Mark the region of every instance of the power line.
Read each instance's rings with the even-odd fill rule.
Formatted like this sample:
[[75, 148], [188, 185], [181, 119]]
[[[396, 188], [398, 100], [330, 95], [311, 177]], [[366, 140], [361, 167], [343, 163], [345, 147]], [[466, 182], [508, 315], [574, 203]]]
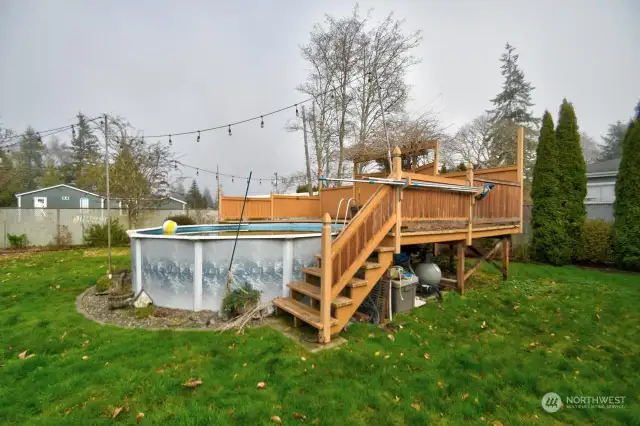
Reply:
[[[40, 142], [43, 137], [47, 137], [64, 131], [71, 130], [75, 132], [75, 126], [79, 126], [79, 120], [77, 124], [73, 124], [46, 130], [36, 131], [34, 133]], [[2, 140], [0, 143], [3, 143], [29, 135], [26, 131], [24, 133], [12, 136]], [[86, 119], [86, 122], [92, 122], [102, 117], [100, 116], [90, 119]], [[11, 144], [7, 145], [3, 145], [2, 148], [5, 148], [16, 145], [20, 142], [18, 142]]]

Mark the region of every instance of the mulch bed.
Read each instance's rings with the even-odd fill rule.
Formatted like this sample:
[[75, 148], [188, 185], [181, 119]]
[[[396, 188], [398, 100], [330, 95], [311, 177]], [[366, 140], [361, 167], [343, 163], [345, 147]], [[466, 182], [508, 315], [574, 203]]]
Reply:
[[109, 324], [127, 328], [168, 329], [178, 329], [189, 330], [196, 329], [211, 330], [217, 328], [217, 316], [214, 312], [205, 310], [197, 312], [186, 310], [157, 307], [153, 308], [152, 314], [142, 318], [137, 318], [133, 308], [128, 308], [112, 310], [108, 309], [108, 295], [96, 295], [95, 286], [87, 290], [78, 297], [76, 303], [77, 310], [89, 319], [104, 324]]

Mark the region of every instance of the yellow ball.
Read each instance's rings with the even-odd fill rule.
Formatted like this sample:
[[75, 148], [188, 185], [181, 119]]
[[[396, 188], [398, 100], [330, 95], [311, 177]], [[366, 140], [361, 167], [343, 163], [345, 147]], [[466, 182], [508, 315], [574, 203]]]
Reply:
[[163, 231], [165, 235], [175, 235], [176, 233], [177, 227], [177, 223], [171, 220], [166, 220], [168, 221], [165, 221], [162, 227]]

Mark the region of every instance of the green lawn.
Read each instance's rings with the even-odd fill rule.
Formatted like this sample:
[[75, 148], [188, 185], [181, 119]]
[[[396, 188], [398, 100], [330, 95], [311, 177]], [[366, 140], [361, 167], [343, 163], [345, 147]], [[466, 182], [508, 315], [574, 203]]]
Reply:
[[[250, 425], [271, 424], [271, 416], [279, 416], [284, 424], [302, 423], [299, 414], [306, 416], [305, 423], [326, 425], [481, 424], [640, 424], [640, 311], [640, 275], [601, 272], [570, 267], [558, 268], [519, 264], [512, 265], [513, 279], [503, 284], [489, 267], [475, 278], [466, 295], [448, 294], [441, 309], [434, 303], [394, 320], [393, 340], [388, 332], [364, 324], [353, 326], [343, 335], [350, 341], [338, 349], [312, 354], [270, 328], [254, 328], [240, 336], [230, 333], [127, 330], [92, 323], [75, 311], [75, 298], [105, 271], [104, 251], [89, 257], [79, 250], [0, 259], [0, 424], [69, 424], [136, 423], [136, 413], [145, 413], [141, 424], [219, 425], [230, 424]], [[540, 407], [540, 397], [550, 390], [564, 396], [626, 396], [626, 409], [586, 409], [564, 408], [550, 415]], [[181, 386], [190, 377], [202, 378], [202, 385], [192, 389]], [[113, 258], [118, 266], [128, 265], [128, 253], [122, 251]], [[117, 406], [129, 408], [112, 421], [110, 417]], [[27, 349], [36, 356], [21, 361], [17, 355]], [[267, 388], [255, 388], [263, 380]]]

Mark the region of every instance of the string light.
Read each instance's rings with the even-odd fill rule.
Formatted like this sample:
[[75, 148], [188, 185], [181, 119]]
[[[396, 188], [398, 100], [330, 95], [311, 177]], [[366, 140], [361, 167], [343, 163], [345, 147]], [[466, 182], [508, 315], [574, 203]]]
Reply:
[[229, 124], [228, 129], [228, 135], [231, 136], [232, 136], [231, 126]]
[[36, 133], [36, 137], [38, 142], [42, 142], [42, 137], [41, 139], [40, 133]]
[[172, 146], [172, 142], [171, 135], [169, 135], [169, 145]]
[[234, 178], [232, 175], [232, 183], [234, 183]]
[[71, 125], [72, 134], [72, 138], [74, 138], [75, 140], [76, 134], [74, 125]]
[[196, 175], [199, 176], [199, 169], [196, 168]]
[[197, 140], [198, 144], [200, 141], [200, 137], [201, 139], [200, 135], [200, 131], [198, 130]]
[[178, 161], [174, 160], [174, 169], [177, 170], [178, 168], [177, 162]]
[[298, 105], [299, 104], [295, 104], [295, 112], [297, 118], [299, 116]]
[[261, 116], [261, 128], [264, 128], [264, 123], [263, 116]]

